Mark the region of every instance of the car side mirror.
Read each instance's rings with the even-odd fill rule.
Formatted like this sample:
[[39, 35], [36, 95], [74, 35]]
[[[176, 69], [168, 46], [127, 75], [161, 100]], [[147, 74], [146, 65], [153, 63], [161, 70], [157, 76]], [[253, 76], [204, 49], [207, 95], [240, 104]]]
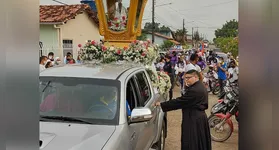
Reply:
[[141, 107], [139, 108], [134, 108], [131, 113], [130, 122], [131, 123], [138, 123], [143, 122], [150, 121], [153, 117], [151, 110], [149, 108]]

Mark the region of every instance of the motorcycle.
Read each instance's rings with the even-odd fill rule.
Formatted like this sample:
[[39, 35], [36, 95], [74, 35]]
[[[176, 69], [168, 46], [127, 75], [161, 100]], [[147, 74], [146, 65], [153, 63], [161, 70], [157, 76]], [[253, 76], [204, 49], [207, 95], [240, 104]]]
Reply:
[[217, 88], [215, 87], [219, 85], [218, 80], [218, 76], [216, 72], [212, 70], [208, 71], [210, 72], [204, 73], [204, 79], [203, 81], [206, 86], [207, 86], [208, 90], [208, 92], [211, 92], [212, 90], [212, 92]]
[[[238, 111], [239, 105], [239, 99], [238, 94], [239, 96], [238, 90], [237, 88], [231, 89], [227, 87], [224, 88], [226, 93], [224, 99], [222, 99], [218, 100], [218, 103], [213, 106], [211, 110], [211, 114], [208, 118], [209, 125], [211, 130], [211, 137], [213, 141], [219, 142], [223, 142], [230, 138], [231, 135], [234, 129], [232, 120], [231, 119], [232, 116], [236, 116], [235, 117], [238, 123], [239, 119], [239, 109]], [[218, 137], [219, 133], [223, 135]]]
[[[234, 88], [238, 86], [238, 83], [236, 82], [230, 82], [229, 78], [228, 80], [223, 81], [225, 82], [225, 86], [229, 87]], [[215, 86], [215, 87], [212, 92], [214, 95], [218, 95], [221, 91], [221, 88], [219, 83], [218, 82]], [[221, 95], [225, 94], [223, 93], [219, 94]]]

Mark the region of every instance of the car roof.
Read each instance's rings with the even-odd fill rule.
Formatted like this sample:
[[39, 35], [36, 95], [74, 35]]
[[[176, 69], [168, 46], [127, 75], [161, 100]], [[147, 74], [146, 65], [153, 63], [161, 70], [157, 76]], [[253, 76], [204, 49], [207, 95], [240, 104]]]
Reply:
[[91, 78], [110, 79], [115, 80], [119, 78], [120, 76], [126, 72], [132, 72], [139, 69], [143, 68], [142, 66], [134, 64], [70, 64], [72, 65], [66, 64], [68, 65], [61, 65], [46, 69], [40, 73], [40, 77], [68, 77], [87, 78]]

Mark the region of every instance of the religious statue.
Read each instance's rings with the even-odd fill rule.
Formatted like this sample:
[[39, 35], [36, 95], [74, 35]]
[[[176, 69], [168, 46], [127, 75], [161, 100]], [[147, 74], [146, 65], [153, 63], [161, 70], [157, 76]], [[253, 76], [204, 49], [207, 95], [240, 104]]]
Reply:
[[108, 8], [108, 25], [111, 30], [117, 31], [121, 31], [126, 29], [128, 13], [127, 9], [123, 6], [122, 0], [116, 0], [115, 4]]

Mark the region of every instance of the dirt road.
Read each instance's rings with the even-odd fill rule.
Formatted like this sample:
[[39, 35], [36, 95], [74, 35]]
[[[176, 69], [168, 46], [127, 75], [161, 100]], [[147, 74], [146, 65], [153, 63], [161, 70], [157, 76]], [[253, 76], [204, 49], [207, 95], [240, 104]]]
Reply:
[[[164, 150], [180, 150], [181, 127], [181, 121], [182, 115], [181, 110], [176, 111], [168, 112], [168, 136], [166, 139], [166, 149]], [[215, 150], [238, 150], [238, 126], [237, 122], [233, 119], [234, 127], [234, 132], [233, 132], [231, 137], [226, 141], [222, 143], [220, 143], [212, 141], [212, 149]], [[214, 95], [209, 94], [209, 108], [211, 108], [213, 104], [215, 104], [217, 101], [217, 97]], [[180, 90], [176, 87], [174, 91], [174, 97], [176, 97], [180, 95], [179, 91]], [[207, 114], [209, 115], [209, 110], [207, 110]]]

